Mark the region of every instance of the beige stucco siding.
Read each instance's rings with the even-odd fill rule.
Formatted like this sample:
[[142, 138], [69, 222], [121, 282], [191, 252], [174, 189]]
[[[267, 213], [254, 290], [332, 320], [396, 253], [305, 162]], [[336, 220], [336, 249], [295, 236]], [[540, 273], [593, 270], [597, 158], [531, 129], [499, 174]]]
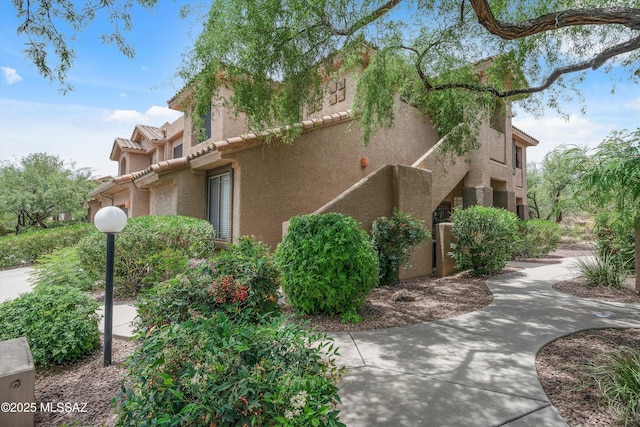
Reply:
[[[434, 144], [436, 136], [435, 130], [418, 117], [413, 109], [403, 106], [393, 129], [379, 132], [365, 148], [360, 133], [353, 123], [344, 123], [316, 130], [303, 135], [292, 144], [275, 142], [228, 154], [239, 165], [234, 170], [234, 188], [239, 186], [237, 198], [234, 202], [234, 219], [238, 222], [235, 235], [252, 234], [273, 247], [281, 240], [282, 223], [295, 215], [313, 212], [379, 167], [388, 164], [401, 164], [410, 165]], [[369, 166], [362, 169], [360, 160], [364, 157], [369, 158]], [[413, 118], [405, 117], [416, 114]]]

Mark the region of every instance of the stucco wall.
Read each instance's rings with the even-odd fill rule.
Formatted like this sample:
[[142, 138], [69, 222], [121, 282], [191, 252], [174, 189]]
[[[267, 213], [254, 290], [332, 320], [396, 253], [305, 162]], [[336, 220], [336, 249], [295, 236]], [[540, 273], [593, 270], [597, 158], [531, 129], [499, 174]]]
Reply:
[[[227, 155], [223, 153], [223, 158], [233, 159], [237, 165], [234, 171], [234, 189], [238, 191], [234, 204], [235, 236], [252, 234], [273, 247], [281, 241], [281, 224], [292, 216], [313, 212], [379, 167], [388, 164], [401, 164], [410, 165], [435, 143], [436, 131], [429, 125], [424, 123], [418, 112], [402, 103], [394, 129], [377, 133], [366, 148], [363, 144], [360, 133], [353, 123], [344, 123], [319, 129], [302, 136], [290, 145], [277, 142], [258, 146]], [[368, 157], [369, 167], [361, 168], [361, 157]]]
[[[394, 207], [423, 221], [423, 225], [430, 230], [433, 208], [431, 204], [432, 173], [426, 170], [403, 165], [388, 165], [379, 169], [315, 212], [316, 213], [338, 212], [351, 216], [360, 222], [365, 229], [370, 230], [373, 221], [377, 218], [383, 216], [391, 217]], [[411, 268], [400, 270], [400, 277], [404, 279], [432, 274], [432, 247], [430, 243], [416, 248], [411, 258]]]
[[[162, 215], [177, 214], [177, 188], [174, 182], [165, 185], [153, 188], [151, 192], [150, 201], [150, 214], [155, 215]], [[181, 173], [189, 173], [186, 170]]]

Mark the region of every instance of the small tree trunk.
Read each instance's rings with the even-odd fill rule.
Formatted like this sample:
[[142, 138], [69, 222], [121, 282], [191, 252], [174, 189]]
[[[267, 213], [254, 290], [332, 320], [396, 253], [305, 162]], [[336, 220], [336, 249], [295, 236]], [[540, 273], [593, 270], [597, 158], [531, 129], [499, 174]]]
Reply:
[[635, 288], [640, 294], [640, 219], [636, 219], [635, 236]]

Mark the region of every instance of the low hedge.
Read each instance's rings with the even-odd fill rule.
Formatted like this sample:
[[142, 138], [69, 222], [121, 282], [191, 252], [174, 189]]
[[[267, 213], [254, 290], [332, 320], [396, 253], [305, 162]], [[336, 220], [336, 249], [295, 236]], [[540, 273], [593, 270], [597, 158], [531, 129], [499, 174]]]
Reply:
[[92, 224], [84, 223], [77, 223], [72, 225], [48, 229], [36, 230], [24, 234], [14, 235], [7, 235], [0, 238], [0, 269], [10, 267], [30, 264], [36, 261], [38, 257], [53, 252], [54, 250], [75, 245], [83, 238], [91, 233], [95, 228]]
[[[115, 245], [114, 278], [114, 292], [118, 295], [137, 295], [140, 291], [177, 275], [187, 269], [189, 258], [209, 258], [214, 252], [214, 230], [210, 223], [204, 220], [189, 217], [174, 215], [163, 216], [152, 215], [129, 219], [123, 231], [118, 234]], [[93, 275], [100, 276], [104, 274], [106, 251], [106, 240], [104, 235], [96, 230], [78, 243], [77, 249], [82, 267]]]

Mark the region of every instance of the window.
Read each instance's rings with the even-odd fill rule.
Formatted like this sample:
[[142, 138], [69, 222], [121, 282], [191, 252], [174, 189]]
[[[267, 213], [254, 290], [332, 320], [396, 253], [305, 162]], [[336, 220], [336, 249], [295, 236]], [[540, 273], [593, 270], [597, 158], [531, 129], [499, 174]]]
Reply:
[[174, 146], [173, 151], [173, 158], [179, 158], [183, 156], [183, 145], [181, 144]]
[[515, 155], [515, 167], [518, 168], [522, 168], [522, 157], [523, 152], [522, 151], [522, 147], [517, 146], [516, 148]]
[[122, 158], [120, 164], [120, 169], [119, 174], [122, 175], [126, 174], [127, 173], [126, 164], [126, 159], [124, 158]]
[[231, 172], [228, 172], [209, 177], [208, 182], [208, 198], [209, 220], [213, 226], [216, 233], [216, 239], [220, 240], [229, 241], [231, 237]]
[[153, 165], [155, 162], [155, 156], [156, 155], [152, 154], [150, 155], [149, 156], [149, 165]]

